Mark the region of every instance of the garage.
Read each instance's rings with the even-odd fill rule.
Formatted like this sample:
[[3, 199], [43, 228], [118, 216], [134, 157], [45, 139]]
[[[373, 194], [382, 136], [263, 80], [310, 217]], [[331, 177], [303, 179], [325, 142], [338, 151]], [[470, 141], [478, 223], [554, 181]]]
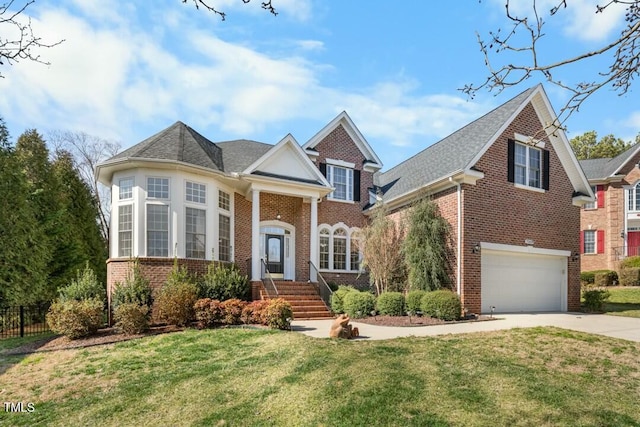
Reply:
[[481, 307], [483, 313], [490, 313], [492, 305], [497, 313], [567, 311], [567, 262], [570, 251], [564, 251], [483, 243], [481, 253]]

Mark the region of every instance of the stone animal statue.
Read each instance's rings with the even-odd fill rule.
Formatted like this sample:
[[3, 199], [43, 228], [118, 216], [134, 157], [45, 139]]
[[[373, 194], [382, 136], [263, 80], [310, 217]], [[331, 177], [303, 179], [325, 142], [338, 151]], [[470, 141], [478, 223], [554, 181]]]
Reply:
[[350, 319], [348, 315], [342, 314], [336, 318], [331, 326], [329, 334], [330, 338], [341, 338], [348, 339], [352, 337], [358, 335], [354, 335], [352, 325], [349, 324]]

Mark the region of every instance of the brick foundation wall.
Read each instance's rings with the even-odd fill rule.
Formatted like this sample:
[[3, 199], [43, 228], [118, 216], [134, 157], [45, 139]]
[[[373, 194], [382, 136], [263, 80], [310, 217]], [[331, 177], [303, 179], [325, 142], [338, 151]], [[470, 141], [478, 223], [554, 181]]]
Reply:
[[[550, 190], [544, 193], [517, 188], [507, 181], [507, 138], [513, 138], [514, 132], [526, 135], [535, 135], [542, 127], [532, 106], [528, 105], [510, 125], [474, 166], [486, 175], [474, 185], [463, 185], [464, 216], [463, 220], [462, 295], [464, 306], [472, 312], [481, 312], [481, 253], [472, 253], [472, 247], [481, 241], [511, 245], [524, 246], [525, 239], [533, 239], [537, 248], [568, 250], [574, 253], [579, 251], [580, 208], [572, 205], [573, 188], [550, 142], [545, 139], [546, 147], [550, 152]], [[576, 312], [580, 307], [580, 284], [579, 280], [580, 262], [568, 260], [568, 309]]]

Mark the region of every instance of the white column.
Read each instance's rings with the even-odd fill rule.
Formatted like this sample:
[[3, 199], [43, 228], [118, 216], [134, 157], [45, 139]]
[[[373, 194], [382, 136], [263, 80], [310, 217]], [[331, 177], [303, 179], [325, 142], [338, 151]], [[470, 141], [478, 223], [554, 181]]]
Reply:
[[[317, 201], [317, 197], [311, 197], [311, 202], [310, 207], [311, 211], [310, 218], [310, 259], [318, 269], [318, 231], [317, 227], [318, 223], [317, 216], [317, 210], [318, 206]], [[317, 281], [316, 273], [311, 268], [310, 275], [310, 279], [313, 283]]]
[[259, 190], [252, 190], [252, 228], [251, 226], [252, 234], [251, 245], [252, 261], [251, 281], [257, 281], [261, 280], [261, 265], [259, 248], [260, 244], [259, 240], [260, 236], [260, 194]]

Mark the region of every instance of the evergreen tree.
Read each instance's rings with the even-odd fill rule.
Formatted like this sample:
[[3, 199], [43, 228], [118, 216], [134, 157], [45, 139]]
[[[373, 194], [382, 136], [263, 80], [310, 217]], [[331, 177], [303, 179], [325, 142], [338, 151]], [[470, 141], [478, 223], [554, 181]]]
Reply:
[[408, 232], [403, 244], [403, 250], [408, 268], [410, 290], [433, 290], [438, 289], [449, 283], [449, 268], [447, 258], [449, 234], [449, 224], [439, 213], [437, 205], [428, 198], [423, 198], [412, 207], [408, 217]]

